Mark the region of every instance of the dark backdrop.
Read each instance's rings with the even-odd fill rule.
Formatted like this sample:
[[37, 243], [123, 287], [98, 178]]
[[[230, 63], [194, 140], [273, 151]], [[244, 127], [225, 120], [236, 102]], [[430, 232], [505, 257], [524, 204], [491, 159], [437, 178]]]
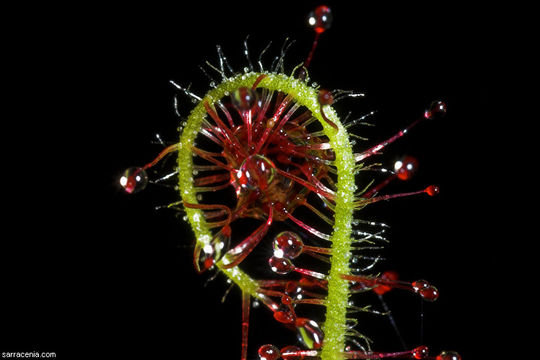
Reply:
[[[123, 194], [116, 181], [124, 168], [149, 162], [162, 148], [153, 143], [158, 132], [165, 141], [176, 141], [179, 122], [172, 107], [175, 91], [168, 80], [188, 85], [201, 96], [208, 87], [208, 81], [198, 69], [206, 60], [217, 64], [216, 45], [220, 43], [235, 70], [245, 66], [242, 43], [248, 33], [253, 60], [271, 39], [274, 43], [270, 54], [275, 55], [286, 35], [296, 41], [285, 61], [287, 71], [303, 60], [310, 48], [313, 34], [305, 25], [306, 14], [319, 3], [297, 2], [232, 2], [216, 4], [138, 5], [81, 5], [23, 9], [21, 30], [31, 31], [14, 44], [24, 55], [15, 74], [23, 76], [24, 104], [17, 113], [18, 141], [11, 150], [26, 160], [13, 162], [14, 180], [24, 191], [8, 191], [11, 211], [6, 223], [17, 231], [5, 233], [2, 278], [2, 351], [56, 351], [59, 358], [78, 358], [86, 355], [127, 358], [139, 353], [151, 358], [184, 358], [186, 353], [198, 354], [197, 358], [238, 358], [240, 350], [240, 306], [238, 289], [233, 290], [223, 305], [220, 300], [227, 287], [222, 277], [204, 286], [208, 275], [196, 276], [191, 262], [193, 237], [189, 228], [174, 211], [154, 211], [154, 207], [178, 200], [174, 190], [151, 185], [142, 193], [131, 196]], [[430, 184], [439, 184], [442, 193], [436, 197], [418, 196], [374, 205], [358, 213], [358, 217], [389, 223], [391, 244], [382, 253], [387, 260], [376, 270], [394, 269], [405, 279], [426, 278], [442, 292], [438, 302], [424, 304], [423, 342], [435, 352], [455, 348], [467, 360], [504, 352], [506, 291], [501, 285], [509, 255], [503, 255], [503, 241], [508, 235], [496, 210], [496, 191], [500, 189], [493, 159], [493, 130], [498, 124], [490, 102], [494, 85], [492, 48], [496, 35], [489, 8], [463, 8], [446, 3], [426, 6], [369, 6], [363, 3], [327, 2], [335, 14], [332, 28], [322, 36], [310, 70], [311, 78], [327, 88], [353, 89], [367, 93], [366, 99], [344, 101], [335, 106], [342, 117], [351, 109], [353, 117], [378, 109], [373, 128], [356, 127], [354, 131], [371, 139], [356, 149], [375, 145], [415, 120], [432, 100], [445, 100], [449, 115], [442, 121], [423, 123], [376, 158], [388, 167], [401, 155], [410, 154], [419, 159], [420, 169], [412, 181], [392, 184], [384, 193], [418, 190]], [[408, 346], [420, 345], [420, 303], [416, 297], [396, 290], [386, 297]], [[274, 341], [279, 345], [294, 343], [294, 335], [271, 325], [270, 314], [262, 308], [252, 311], [250, 359], [261, 344]], [[399, 350], [399, 344], [386, 319], [362, 314], [357, 329], [374, 339], [374, 350]], [[193, 104], [180, 95], [180, 112], [187, 116]], [[374, 298], [365, 298], [380, 310]]]

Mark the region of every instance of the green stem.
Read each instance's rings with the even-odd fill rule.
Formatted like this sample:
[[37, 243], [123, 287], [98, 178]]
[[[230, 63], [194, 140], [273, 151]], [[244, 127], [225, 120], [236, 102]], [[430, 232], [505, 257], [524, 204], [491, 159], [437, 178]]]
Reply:
[[[332, 246], [331, 268], [328, 279], [328, 295], [326, 303], [327, 311], [324, 326], [325, 337], [321, 353], [322, 360], [332, 360], [343, 359], [343, 350], [345, 346], [346, 322], [346, 314], [349, 294], [347, 281], [342, 279], [340, 275], [349, 273], [351, 223], [354, 206], [353, 202], [355, 187], [354, 175], [355, 171], [355, 163], [347, 131], [341, 124], [334, 110], [329, 106], [324, 106], [324, 112], [328, 119], [338, 125], [337, 131], [322, 119], [316, 90], [297, 79], [281, 74], [265, 73], [265, 77], [258, 86], [288, 94], [299, 104], [309, 109], [322, 125], [336, 156], [335, 164], [338, 176], [335, 209], [335, 225], [331, 238]], [[193, 185], [193, 154], [191, 149], [206, 114], [203, 102], [214, 103], [240, 87], [250, 87], [261, 73], [249, 73], [230, 78], [208, 92], [192, 111], [180, 139], [178, 157], [180, 195], [185, 202], [198, 203]], [[216, 266], [246, 293], [258, 298], [258, 282], [236, 267], [225, 269], [219, 261]], [[186, 208], [186, 213], [198, 242], [205, 244], [209, 242], [212, 234], [205, 221], [201, 210]]]

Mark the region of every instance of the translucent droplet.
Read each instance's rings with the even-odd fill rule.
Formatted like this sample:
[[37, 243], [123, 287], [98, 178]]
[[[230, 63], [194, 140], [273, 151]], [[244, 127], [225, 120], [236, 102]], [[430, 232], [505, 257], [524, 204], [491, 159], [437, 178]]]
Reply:
[[279, 359], [280, 355], [280, 351], [279, 350], [276, 346], [269, 344], [260, 347], [258, 351], [259, 356], [260, 360], [275, 360]]
[[423, 299], [427, 301], [435, 301], [438, 299], [439, 295], [438, 289], [433, 286], [428, 287], [430, 288], [423, 289], [419, 292]]
[[308, 22], [309, 26], [313, 28], [316, 33], [322, 33], [330, 28], [333, 19], [331, 11], [329, 7], [322, 5], [316, 8], [308, 14]]
[[209, 242], [197, 241], [194, 251], [194, 264], [197, 272], [201, 273], [212, 267], [216, 262], [220, 260], [229, 247], [231, 233], [229, 226], [224, 226]]
[[120, 178], [119, 182], [126, 192], [130, 194], [139, 192], [145, 188], [148, 182], [148, 177], [146, 172], [143, 168], [139, 167], [130, 167], [124, 171]]
[[399, 160], [394, 163], [394, 169], [398, 178], [402, 180], [409, 180], [414, 174], [417, 170], [418, 166], [418, 161], [414, 157], [410, 156], [406, 156], [400, 160]]
[[423, 359], [427, 358], [429, 354], [429, 350], [427, 346], [420, 346], [412, 350], [412, 355], [414, 358], [415, 359]]
[[446, 114], [447, 110], [446, 104], [442, 101], [433, 101], [430, 105], [425, 111], [424, 116], [427, 119], [431, 119], [429, 120], [435, 119], [435, 120], [443, 118]]
[[290, 260], [285, 258], [280, 258], [273, 256], [269, 259], [269, 264], [271, 268], [275, 273], [283, 275], [284, 274], [290, 273], [294, 268], [294, 266]]
[[430, 285], [427, 281], [423, 280], [419, 280], [415, 281], [411, 284], [415, 292], [417, 292], [421, 289], [430, 286]]
[[294, 299], [298, 299], [301, 298], [303, 289], [297, 283], [293, 281], [288, 281], [285, 287], [285, 294], [286, 294]]
[[293, 232], [285, 231], [278, 234], [274, 239], [274, 254], [278, 257], [284, 257], [289, 259], [293, 259], [297, 257], [302, 253], [304, 245], [299, 235]]
[[300, 318], [296, 320], [297, 332], [297, 337], [300, 342], [305, 346], [310, 349], [319, 349], [322, 345], [324, 334], [317, 322], [310, 319], [304, 318]]
[[[386, 271], [381, 275], [381, 279], [391, 281], [395, 281], [398, 279], [398, 275], [396, 272], [392, 271]], [[379, 285], [372, 289], [376, 294], [381, 295], [385, 294], [386, 293], [392, 289], [392, 287], [387, 285]]]
[[286, 295], [282, 295], [281, 299], [281, 303], [288, 306], [293, 304], [292, 296], [291, 298], [290, 296], [285, 294]]
[[215, 261], [215, 248], [208, 244], [204, 246], [197, 244], [195, 248], [194, 255], [194, 262], [197, 272], [201, 273], [207, 270], [214, 265]]
[[460, 360], [462, 359], [458, 352], [452, 351], [442, 351], [436, 358], [436, 360]]
[[437, 288], [427, 282], [428, 281], [423, 280], [419, 280], [412, 283], [413, 290], [421, 296], [424, 300], [429, 301], [434, 301], [438, 299], [439, 295]]
[[292, 324], [294, 323], [296, 319], [296, 315], [292, 309], [293, 308], [291, 308], [287, 306], [281, 305], [277, 311], [275, 311], [273, 315], [275, 319], [279, 322], [286, 324]]
[[434, 196], [438, 194], [439, 194], [440, 190], [438, 186], [433, 185], [429, 185], [424, 191], [425, 192], [430, 196]]
[[232, 103], [235, 108], [240, 111], [247, 111], [253, 108], [253, 106], [257, 103], [257, 99], [256, 92], [250, 88], [246, 87], [240, 87], [233, 92], [231, 96]]
[[276, 172], [276, 168], [272, 161], [261, 155], [251, 155], [245, 159], [236, 174], [239, 185], [243, 188], [253, 190], [257, 188], [265, 190], [274, 179]]

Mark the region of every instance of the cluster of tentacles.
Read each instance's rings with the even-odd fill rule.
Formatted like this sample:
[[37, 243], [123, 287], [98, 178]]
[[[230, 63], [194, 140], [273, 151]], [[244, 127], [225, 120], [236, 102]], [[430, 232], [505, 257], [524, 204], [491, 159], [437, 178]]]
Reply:
[[[242, 358], [246, 360], [250, 302], [253, 297], [270, 309], [275, 320], [296, 332], [299, 343], [281, 348], [266, 344], [259, 349], [260, 359], [350, 359], [401, 358], [455, 360], [460, 358], [457, 353], [447, 351], [431, 358], [426, 345], [398, 352], [372, 352], [368, 338], [354, 328], [354, 312], [372, 311], [369, 306], [357, 307], [349, 303], [350, 294], [372, 290], [380, 296], [394, 288], [408, 290], [428, 301], [435, 301], [440, 296], [436, 288], [424, 280], [401, 282], [394, 273], [388, 272], [379, 276], [368, 273], [381, 258], [368, 254], [368, 250], [379, 249], [385, 241], [385, 224], [355, 219], [354, 212], [371, 203], [392, 198], [423, 193], [434, 196], [439, 189], [432, 185], [420, 191], [380, 196], [379, 191], [393, 179], [409, 180], [416, 168], [416, 159], [408, 157], [397, 162], [392, 171], [364, 164], [365, 160], [404, 135], [420, 121], [443, 116], [447, 108], [442, 101], [433, 102], [421, 118], [388, 139], [364, 151], [353, 153], [348, 129], [362, 122], [367, 115], [355, 120], [341, 122], [331, 105], [343, 98], [364, 95], [348, 91], [328, 91], [309, 84], [307, 69], [320, 35], [330, 26], [331, 11], [322, 5], [309, 17], [316, 34], [313, 47], [306, 61], [294, 68], [290, 76], [284, 74], [285, 45], [269, 70], [265, 71], [259, 56], [260, 72], [254, 70], [246, 44], [245, 50], [248, 66], [242, 74], [234, 72], [218, 46], [219, 66], [210, 65], [224, 80], [201, 98], [180, 85], [173, 84], [197, 103], [187, 119], [179, 142], [166, 148], [151, 163], [127, 170], [119, 182], [129, 194], [145, 187], [148, 180], [146, 171], [171, 152], [178, 152], [178, 187], [182, 200], [171, 205], [183, 208], [195, 234], [194, 267], [200, 273], [212, 268], [223, 273], [243, 291]], [[272, 243], [267, 267], [278, 277], [253, 279], [241, 265], [261, 242]], [[386, 171], [388, 177], [383, 182], [358, 189], [354, 175], [366, 170]], [[304, 304], [324, 306], [327, 312], [324, 321], [298, 316], [296, 307]], [[294, 265], [303, 254], [321, 261], [321, 268], [316, 270]]]

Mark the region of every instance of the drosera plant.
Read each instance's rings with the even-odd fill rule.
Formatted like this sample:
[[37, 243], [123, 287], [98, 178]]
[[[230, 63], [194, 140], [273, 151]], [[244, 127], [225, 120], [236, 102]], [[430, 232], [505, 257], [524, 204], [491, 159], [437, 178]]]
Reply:
[[[258, 351], [261, 360], [320, 359], [324, 360], [393, 358], [416, 359], [460, 360], [459, 353], [448, 351], [432, 356], [425, 345], [401, 351], [387, 352], [372, 352], [371, 341], [356, 328], [355, 313], [361, 311], [376, 312], [369, 307], [357, 307], [349, 300], [354, 293], [374, 291], [379, 297], [394, 288], [407, 290], [427, 301], [436, 301], [439, 291], [424, 279], [411, 282], [398, 280], [395, 273], [372, 274], [373, 268], [380, 258], [371, 254], [372, 249], [380, 249], [387, 240], [383, 235], [387, 225], [360, 219], [360, 210], [369, 204], [400, 197], [422, 194], [433, 196], [439, 192], [438, 186], [430, 185], [421, 190], [396, 194], [380, 194], [381, 190], [394, 179], [408, 180], [417, 168], [417, 161], [409, 156], [397, 161], [391, 171], [371, 162], [372, 157], [423, 121], [441, 119], [447, 111], [443, 101], [434, 101], [420, 118], [393, 136], [368, 149], [355, 152], [352, 145], [357, 135], [350, 131], [374, 114], [370, 113], [354, 120], [341, 120], [332, 106], [343, 98], [365, 96], [353, 91], [323, 89], [310, 81], [308, 70], [321, 36], [332, 24], [332, 12], [327, 6], [318, 6], [307, 18], [315, 34], [312, 47], [304, 61], [286, 73], [284, 59], [291, 42], [286, 41], [268, 69], [262, 63], [268, 47], [263, 50], [254, 65], [246, 40], [243, 47], [247, 65], [242, 72], [234, 71], [221, 49], [217, 47], [219, 63], [202, 70], [211, 81], [211, 89], [203, 96], [198, 96], [186, 87], [170, 82], [181, 92], [192, 99], [196, 105], [184, 121], [179, 142], [167, 147], [152, 161], [142, 166], [127, 169], [120, 179], [120, 185], [130, 194], [143, 190], [149, 182], [146, 171], [170, 154], [177, 153], [176, 169], [158, 180], [176, 180], [181, 200], [169, 206], [182, 208], [193, 231], [195, 240], [193, 262], [197, 272], [214, 271], [224, 274], [242, 293], [241, 360], [247, 360], [250, 306], [253, 299], [267, 307], [277, 322], [297, 333], [298, 342], [280, 348], [270, 344], [261, 346]], [[275, 276], [271, 278], [255, 278], [242, 264], [261, 242], [271, 243], [273, 251], [266, 264]], [[358, 188], [357, 177], [372, 171], [387, 174], [382, 182]], [[324, 320], [299, 316], [297, 309], [305, 304], [324, 308]], [[309, 256], [321, 262], [323, 270], [297, 266], [298, 258]], [[253, 228], [247, 236], [239, 238], [240, 227]], [[279, 224], [287, 224], [287, 231], [277, 231]], [[210, 75], [211, 70], [217, 74], [219, 82]]]

